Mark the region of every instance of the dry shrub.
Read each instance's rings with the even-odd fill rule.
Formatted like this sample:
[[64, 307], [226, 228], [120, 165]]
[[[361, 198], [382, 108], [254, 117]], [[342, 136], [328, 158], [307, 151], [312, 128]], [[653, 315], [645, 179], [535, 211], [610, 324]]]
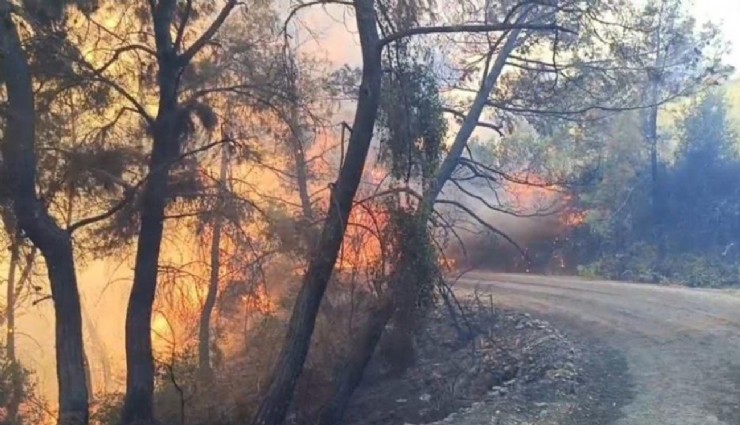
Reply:
[[[156, 415], [163, 425], [230, 425], [248, 422], [255, 412], [268, 383], [272, 368], [284, 340], [287, 322], [297, 291], [298, 281], [294, 277], [292, 282], [284, 283], [277, 292], [281, 293], [280, 301], [274, 300], [278, 308], [270, 314], [255, 313], [250, 316], [246, 332], [243, 313], [234, 308], [219, 317], [218, 356], [214, 355], [214, 379], [202, 383], [198, 376], [197, 351], [193, 342], [179, 353], [159, 359], [155, 399]], [[369, 308], [376, 299], [368, 286], [357, 279], [354, 285], [347, 276], [340, 276], [331, 282], [318, 317], [308, 358], [297, 386], [289, 420], [300, 423], [313, 420], [333, 389], [335, 376], [347, 355], [353, 334], [366, 322]], [[99, 399], [93, 410], [92, 425], [114, 425], [121, 405], [122, 394], [111, 394]], [[292, 279], [284, 274], [286, 280]]]

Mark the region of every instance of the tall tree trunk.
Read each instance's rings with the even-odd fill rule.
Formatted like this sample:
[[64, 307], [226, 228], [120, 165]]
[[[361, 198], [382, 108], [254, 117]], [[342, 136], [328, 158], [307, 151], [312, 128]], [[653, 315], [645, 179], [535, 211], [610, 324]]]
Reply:
[[649, 146], [650, 158], [651, 182], [651, 207], [652, 221], [654, 232], [654, 241], [658, 247], [662, 239], [660, 227], [661, 227], [661, 194], [659, 176], [658, 145], [657, 118], [658, 120], [658, 82], [652, 82], [651, 87], [650, 106], [647, 119], [647, 137]]
[[[507, 59], [516, 46], [521, 30], [515, 29], [510, 32], [475, 97], [472, 104], [459, 129], [448, 153], [439, 167], [433, 181], [424, 195], [421, 204], [421, 215], [430, 216], [434, 207], [434, 203], [447, 182], [452, 176], [473, 132], [477, 128], [480, 117], [499, 78], [506, 64]], [[529, 14], [530, 9], [522, 13], [517, 22], [522, 24]]]
[[[11, 238], [11, 253], [7, 281], [6, 304], [6, 354], [7, 358], [12, 364], [17, 366], [17, 362], [15, 348], [15, 314], [16, 272], [20, 258], [20, 249], [21, 235], [19, 231], [14, 231], [9, 229]], [[18, 414], [18, 410], [20, 402], [20, 395], [22, 391], [22, 382], [19, 374], [13, 374], [11, 393], [8, 401], [7, 416], [9, 423], [14, 423]]]
[[651, 178], [651, 218], [653, 230], [652, 238], [657, 250], [659, 259], [662, 259], [664, 252], [663, 244], [664, 240], [662, 229], [662, 193], [659, 173], [658, 130], [659, 101], [662, 75], [665, 65], [665, 56], [663, 52], [662, 32], [664, 28], [663, 23], [666, 5], [666, 1], [662, 0], [658, 14], [658, 24], [656, 30], [654, 67], [648, 71], [650, 98], [650, 106], [647, 118], [646, 129], [646, 136], [649, 147]]
[[318, 425], [341, 425], [344, 414], [354, 392], [361, 382], [365, 370], [374, 353], [386, 326], [393, 315], [394, 307], [392, 297], [389, 296], [382, 300], [378, 308], [371, 314], [368, 322], [352, 341], [350, 353], [348, 359], [339, 375], [338, 381], [333, 391], [332, 396], [321, 412]]
[[170, 123], [174, 118], [176, 103], [175, 107], [155, 122], [155, 134], [153, 148], [149, 166], [150, 176], [144, 188], [140, 213], [141, 221], [136, 253], [133, 284], [127, 310], [125, 343], [126, 347], [127, 387], [122, 414], [122, 424], [129, 424], [139, 422], [147, 424], [154, 422], [153, 411], [154, 365], [151, 329], [151, 324], [158, 274], [158, 262], [160, 254], [164, 222], [164, 216], [167, 199], [167, 187], [171, 156], [169, 152], [173, 127]]
[[154, 423], [153, 400], [155, 366], [153, 356], [151, 324], [158, 274], [158, 267], [164, 223], [164, 216], [168, 195], [167, 191], [169, 172], [178, 147], [175, 131], [178, 109], [177, 87], [180, 68], [177, 64], [178, 58], [172, 40], [171, 24], [176, 3], [171, 0], [163, 0], [151, 6], [157, 52], [159, 100], [157, 115], [151, 126], [153, 144], [148, 166], [149, 177], [143, 189], [140, 211], [140, 227], [137, 242], [133, 283], [128, 304], [125, 330], [126, 364], [127, 368], [126, 391], [121, 417], [122, 424], [140, 423], [145, 424]]
[[220, 253], [221, 237], [223, 221], [223, 211], [226, 192], [226, 185], [228, 162], [228, 146], [222, 146], [218, 194], [217, 204], [215, 209], [213, 231], [210, 253], [210, 277], [208, 289], [205, 302], [200, 316], [199, 325], [199, 339], [198, 343], [199, 359], [199, 370], [201, 379], [206, 383], [212, 376], [212, 372], [210, 354], [210, 326], [212, 314], [215, 306], [218, 293], [220, 269]]
[[352, 134], [350, 138], [347, 154], [338, 179], [331, 193], [328, 215], [305, 276], [293, 310], [284, 344], [276, 362], [268, 390], [253, 420], [254, 425], [278, 425], [283, 422], [292, 399], [296, 383], [307, 356], [318, 310], [336, 261], [342, 243], [354, 197], [363, 173], [377, 114], [381, 82], [380, 47], [373, 0], [354, 0], [357, 24], [363, 56], [363, 70]]
[[153, 145], [149, 165], [149, 177], [143, 191], [140, 212], [140, 225], [134, 271], [134, 278], [129, 300], [126, 319], [126, 345], [127, 387], [122, 414], [122, 424], [128, 424], [136, 422], [147, 423], [154, 422], [153, 409], [154, 365], [151, 329], [152, 316], [158, 276], [158, 267], [164, 223], [164, 216], [168, 198], [168, 180], [172, 163], [178, 154], [178, 136], [175, 129], [178, 111], [177, 84], [179, 67], [175, 65], [176, 57], [170, 43], [170, 48], [161, 50], [159, 61], [159, 76], [160, 100], [157, 118], [153, 124]]
[[[449, 152], [436, 172], [431, 183], [423, 186], [428, 187], [423, 196], [417, 216], [425, 224], [431, 217], [435, 202], [443, 187], [452, 175], [457, 165], [458, 161], [479, 121], [484, 108], [504, 68], [508, 57], [516, 46], [521, 30], [515, 29], [510, 31], [496, 59], [487, 74], [473, 101], [471, 108], [466, 115]], [[321, 414], [319, 425], [339, 425], [352, 395], [361, 382], [362, 375], [379, 342], [386, 325], [400, 309], [393, 308], [393, 302], [385, 301], [376, 311], [359, 334], [357, 340], [353, 341], [351, 353], [334, 389], [331, 397]], [[523, 23], [531, 12], [531, 8], [521, 14], [516, 22]], [[402, 313], [394, 319], [402, 323], [407, 320], [406, 313]], [[394, 288], [395, 293], [400, 288]]]
[[83, 425], [88, 423], [88, 397], [83, 357], [82, 322], [71, 238], [52, 218], [36, 195], [35, 116], [34, 92], [28, 63], [12, 16], [9, 2], [2, 0], [0, 4], [0, 41], [2, 48], [2, 66], [7, 96], [7, 121], [2, 153], [8, 168], [6, 180], [10, 182], [15, 215], [19, 226], [27, 237], [38, 247], [46, 261], [55, 312], [55, 349], [59, 395], [59, 411], [58, 424], [63, 425]]
[[121, 419], [123, 424], [154, 422], [153, 408], [154, 364], [152, 348], [151, 321], [157, 283], [159, 257], [163, 232], [165, 210], [168, 200], [168, 182], [170, 169], [179, 156], [180, 142], [185, 135], [178, 132], [182, 125], [178, 120], [182, 119], [178, 99], [178, 89], [182, 72], [193, 58], [211, 39], [225, 21], [238, 2], [234, 0], [227, 0], [208, 28], [186, 49], [180, 53], [182, 41], [179, 31], [177, 38], [173, 41], [173, 20], [178, 2], [174, 0], [160, 0], [150, 2], [157, 57], [159, 100], [156, 118], [150, 123], [153, 143], [149, 164], [149, 177], [143, 189], [140, 210], [140, 225], [134, 271], [134, 279], [127, 310], [126, 325], [126, 349], [127, 383]]

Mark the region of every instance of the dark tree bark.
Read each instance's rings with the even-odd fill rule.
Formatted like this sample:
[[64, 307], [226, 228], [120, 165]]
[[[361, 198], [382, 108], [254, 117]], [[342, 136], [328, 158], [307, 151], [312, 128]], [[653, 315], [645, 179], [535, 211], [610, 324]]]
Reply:
[[2, 151], [7, 174], [5, 179], [10, 184], [14, 211], [19, 227], [41, 252], [46, 261], [55, 311], [55, 348], [59, 394], [59, 411], [58, 424], [63, 425], [82, 425], [88, 423], [88, 397], [84, 365], [81, 315], [71, 238], [69, 234], [55, 222], [36, 195], [35, 117], [35, 101], [28, 61], [23, 50], [16, 26], [11, 15], [11, 5], [6, 1], [0, 1], [0, 44], [2, 48], [2, 72], [6, 78], [5, 85], [7, 96], [7, 124]]
[[[20, 259], [20, 241], [22, 236], [19, 231], [12, 229], [12, 226], [6, 226], [11, 237], [11, 253], [7, 280], [6, 303], [6, 352], [7, 358], [13, 365], [17, 364], [15, 348], [15, 303], [16, 272]], [[8, 401], [7, 414], [8, 422], [13, 423], [16, 419], [20, 402], [20, 396], [22, 389], [22, 382], [14, 374], [12, 384], [11, 393]]]
[[[163, 232], [164, 216], [167, 200], [167, 188], [172, 152], [177, 142], [174, 134], [177, 105], [177, 99], [175, 91], [177, 77], [169, 64], [161, 64], [159, 80], [160, 86], [160, 96], [159, 113], [154, 126], [153, 148], [149, 164], [150, 176], [144, 188], [140, 213], [140, 226], [134, 272], [134, 279], [128, 305], [126, 320], [127, 388], [122, 415], [122, 424], [128, 424], [136, 422], [149, 423], [154, 421], [153, 412], [154, 364], [152, 349], [151, 324], [158, 272], [158, 263]], [[173, 60], [164, 53], [162, 59], [167, 62]]]
[[392, 297], [386, 297], [375, 311], [371, 313], [370, 318], [356, 338], [352, 342], [351, 350], [348, 359], [339, 375], [338, 381], [334, 389], [332, 396], [321, 412], [318, 425], [341, 425], [344, 414], [354, 392], [361, 382], [365, 370], [374, 353], [386, 326], [393, 315], [394, 307]]
[[[445, 184], [449, 181], [458, 165], [459, 159], [463, 154], [470, 138], [476, 128], [488, 100], [499, 79], [508, 58], [515, 48], [521, 32], [521, 28], [514, 28], [508, 35], [504, 36], [506, 40], [481, 85], [463, 121], [447, 154], [436, 172], [434, 177], [428, 186], [429, 188], [424, 194], [421, 204], [420, 216], [425, 217], [425, 222], [431, 216], [435, 203]], [[516, 22], [522, 26], [530, 12], [526, 10]]]
[[154, 422], [153, 405], [154, 375], [155, 370], [152, 349], [151, 324], [158, 272], [158, 267], [167, 198], [167, 186], [171, 162], [178, 149], [175, 131], [178, 103], [177, 93], [178, 75], [177, 56], [173, 43], [170, 29], [175, 5], [175, 1], [159, 1], [152, 9], [159, 70], [158, 76], [159, 100], [157, 117], [152, 125], [153, 143], [149, 164], [149, 177], [143, 189], [140, 211], [140, 229], [138, 237], [134, 271], [134, 278], [127, 309], [125, 345], [126, 349], [127, 383], [121, 420], [123, 424]]
[[224, 198], [226, 195], [226, 182], [228, 163], [228, 146], [222, 146], [222, 152], [220, 168], [219, 185], [219, 193], [217, 203], [215, 209], [213, 229], [210, 254], [210, 275], [209, 284], [205, 301], [201, 313], [199, 323], [199, 338], [198, 343], [199, 359], [198, 357], [200, 378], [205, 382], [212, 378], [212, 373], [210, 353], [210, 326], [212, 314], [215, 307], [219, 287], [220, 265], [220, 253], [221, 237], [223, 222], [223, 214]]
[[179, 53], [182, 41], [179, 36], [173, 41], [172, 23], [176, 6], [176, 0], [162, 0], [150, 3], [153, 23], [158, 65], [158, 79], [159, 99], [157, 115], [151, 127], [153, 145], [149, 163], [149, 177], [143, 189], [140, 211], [140, 228], [137, 243], [133, 284], [128, 304], [126, 320], [126, 349], [127, 383], [121, 419], [122, 424], [155, 422], [153, 413], [154, 363], [152, 349], [151, 322], [157, 283], [158, 265], [168, 196], [167, 189], [170, 169], [180, 153], [180, 142], [183, 135], [178, 133], [180, 114], [178, 91], [181, 74], [198, 51], [208, 43], [236, 5], [236, 0], [228, 0], [212, 23], [190, 47]]
[[293, 310], [284, 344], [275, 365], [269, 388], [253, 420], [254, 425], [278, 425], [283, 422], [292, 399], [295, 386], [307, 356], [317, 314], [341, 246], [355, 194], [361, 180], [377, 114], [381, 82], [380, 47], [373, 0], [353, 0], [363, 57], [363, 70], [352, 134], [349, 141], [347, 153], [337, 181], [331, 193], [328, 215], [305, 276]]

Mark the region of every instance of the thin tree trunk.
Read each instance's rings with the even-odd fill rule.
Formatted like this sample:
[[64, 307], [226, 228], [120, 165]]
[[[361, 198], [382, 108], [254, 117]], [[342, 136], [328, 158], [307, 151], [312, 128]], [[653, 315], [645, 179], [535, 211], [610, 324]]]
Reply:
[[[93, 322], [85, 309], [83, 308], [82, 313], [83, 317], [83, 321], [88, 330], [88, 334], [91, 342], [95, 350], [95, 353], [101, 364], [102, 368], [103, 386], [101, 390], [105, 395], [111, 387], [111, 381], [112, 371], [105, 342], [101, 337], [94, 322]], [[92, 379], [89, 387], [94, 389]], [[91, 392], [90, 396], [92, 400], [93, 395]]]
[[[16, 280], [15, 276], [20, 258], [20, 248], [21, 236], [20, 232], [11, 230], [11, 253], [7, 280], [6, 305], [6, 352], [7, 358], [12, 364], [17, 366], [17, 362], [15, 348], [15, 307]], [[9, 397], [7, 411], [7, 418], [10, 423], [15, 423], [18, 412], [23, 384], [19, 374], [13, 374], [11, 393]]]
[[294, 105], [291, 109], [291, 125], [293, 133], [292, 142], [293, 140], [293, 154], [296, 167], [296, 182], [298, 189], [302, 210], [305, 219], [311, 222], [314, 218], [308, 187], [308, 169], [305, 156], [305, 130], [300, 120], [299, 112]]
[[658, 257], [662, 258], [664, 254], [662, 228], [662, 193], [659, 174], [658, 129], [658, 125], [660, 86], [665, 62], [662, 39], [663, 24], [666, 2], [662, 1], [659, 11], [654, 50], [655, 56], [654, 68], [648, 74], [650, 86], [650, 106], [647, 121], [647, 139], [649, 145], [651, 177], [651, 214], [653, 229], [653, 242], [657, 249]]
[[650, 157], [651, 180], [652, 222], [653, 220], [655, 242], [657, 242], [661, 239], [659, 230], [661, 217], [660, 204], [660, 188], [658, 162], [658, 138], [657, 129], [658, 107], [658, 82], [651, 82], [651, 105], [648, 112], [647, 135], [649, 145]]
[[58, 424], [63, 425], [84, 425], [88, 423], [88, 397], [83, 357], [82, 322], [71, 238], [51, 217], [36, 195], [35, 110], [33, 86], [27, 60], [12, 16], [9, 2], [0, 0], [0, 42], [2, 46], [2, 66], [7, 96], [7, 121], [2, 153], [8, 168], [7, 179], [10, 183], [15, 214], [19, 226], [27, 237], [38, 247], [46, 261], [55, 312], [55, 349], [59, 395], [59, 411]]
[[307, 356], [318, 310], [336, 261], [341, 246], [355, 194], [361, 179], [374, 128], [378, 107], [381, 81], [380, 50], [374, 2], [370, 0], [354, 0], [357, 24], [363, 56], [363, 70], [355, 119], [346, 157], [338, 179], [331, 192], [329, 211], [312, 259], [310, 262], [293, 310], [284, 344], [276, 362], [268, 390], [253, 420], [253, 425], [278, 425], [283, 422], [292, 399], [296, 383]]
[[[305, 155], [305, 127], [301, 118], [301, 112], [297, 100], [290, 103], [287, 119], [291, 134], [289, 138], [289, 144], [291, 145], [294, 163], [296, 170], [296, 183], [302, 210], [305, 219], [309, 221], [313, 221], [313, 213], [308, 186], [308, 178], [307, 165]], [[288, 92], [295, 99], [299, 99], [301, 95], [299, 91], [299, 72], [294, 52], [286, 51], [286, 71], [288, 75]]]
[[180, 141], [185, 135], [178, 132], [182, 112], [178, 102], [178, 90], [182, 72], [197, 53], [206, 45], [239, 3], [235, 0], [227, 0], [208, 28], [187, 49], [183, 49], [180, 35], [173, 41], [173, 19], [176, 14], [177, 2], [173, 0], [160, 0], [150, 4], [157, 56], [159, 98], [157, 115], [151, 124], [153, 145], [149, 163], [149, 177], [143, 189], [140, 211], [140, 223], [134, 272], [134, 279], [128, 305], [126, 321], [126, 349], [127, 383], [121, 420], [124, 425], [135, 423], [154, 423], [153, 406], [154, 374], [154, 362], [152, 350], [151, 322], [157, 283], [159, 257], [163, 232], [165, 210], [168, 200], [167, 188], [170, 169], [180, 153]]
[[394, 307], [391, 297], [386, 297], [375, 311], [371, 313], [369, 320], [358, 335], [352, 342], [351, 349], [347, 362], [340, 374], [332, 396], [321, 412], [318, 425], [341, 425], [344, 414], [354, 392], [361, 382], [365, 370], [374, 353], [386, 326], [393, 315]]
[[223, 215], [224, 199], [226, 195], [226, 184], [228, 161], [228, 151], [229, 147], [224, 145], [222, 148], [217, 205], [215, 209], [213, 231], [210, 254], [210, 277], [208, 289], [205, 302], [201, 314], [199, 324], [199, 339], [198, 343], [199, 357], [199, 371], [204, 383], [212, 377], [212, 372], [210, 354], [210, 326], [212, 314], [215, 306], [218, 293], [220, 269], [220, 249], [223, 220]]
[[126, 319], [126, 344], [127, 387], [121, 419], [123, 424], [139, 422], [146, 424], [154, 422], [153, 410], [154, 366], [151, 325], [158, 273], [158, 263], [163, 232], [164, 216], [167, 199], [167, 185], [170, 166], [167, 142], [169, 126], [158, 123], [149, 169], [151, 174], [144, 189], [140, 216], [141, 220], [135, 263], [133, 284], [129, 300]]
[[180, 70], [182, 66], [172, 41], [171, 25], [176, 3], [171, 0], [162, 0], [152, 7], [152, 15], [157, 53], [159, 101], [156, 119], [151, 125], [153, 144], [148, 166], [149, 177], [143, 189], [140, 211], [140, 226], [137, 243], [133, 282], [127, 310], [125, 336], [127, 376], [125, 397], [121, 417], [122, 424], [142, 423], [147, 424], [154, 422], [153, 399], [155, 366], [153, 356], [151, 324], [158, 276], [158, 267], [164, 223], [164, 217], [168, 196], [167, 190], [169, 174], [173, 159], [179, 154], [178, 137], [175, 130], [178, 117], [178, 99], [177, 90]]
[[[431, 214], [436, 200], [443, 188], [454, 172], [472, 134], [478, 125], [480, 117], [499, 78], [506, 64], [506, 60], [516, 46], [521, 29], [513, 29], [510, 33], [490, 70], [485, 78], [481, 87], [476, 94], [475, 98], [458, 131], [447, 155], [440, 166], [428, 191], [424, 194], [424, 198], [421, 204], [422, 214], [427, 215]], [[523, 22], [528, 14], [526, 10], [517, 22]]]
[[11, 236], [11, 253], [9, 267], [8, 271], [6, 299], [6, 355], [11, 362], [16, 362], [15, 343], [15, 290], [16, 280], [15, 276], [17, 267], [20, 260], [20, 231]]

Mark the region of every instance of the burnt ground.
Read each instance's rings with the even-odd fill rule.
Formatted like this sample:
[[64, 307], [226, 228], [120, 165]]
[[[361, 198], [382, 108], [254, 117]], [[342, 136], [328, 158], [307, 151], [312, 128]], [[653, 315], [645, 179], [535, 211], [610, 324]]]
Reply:
[[446, 309], [441, 308], [433, 313], [424, 330], [418, 334], [416, 364], [400, 376], [387, 370], [382, 354], [374, 358], [347, 414], [346, 423], [352, 425], [389, 425], [439, 423], [452, 423], [460, 425], [487, 424], [542, 424], [605, 425], [618, 418], [620, 407], [632, 398], [631, 385], [624, 357], [601, 341], [584, 334], [572, 337], [562, 332], [550, 323], [528, 314], [495, 307], [488, 295], [484, 297], [469, 296], [462, 299], [467, 319], [456, 318], [461, 325], [458, 330]]

